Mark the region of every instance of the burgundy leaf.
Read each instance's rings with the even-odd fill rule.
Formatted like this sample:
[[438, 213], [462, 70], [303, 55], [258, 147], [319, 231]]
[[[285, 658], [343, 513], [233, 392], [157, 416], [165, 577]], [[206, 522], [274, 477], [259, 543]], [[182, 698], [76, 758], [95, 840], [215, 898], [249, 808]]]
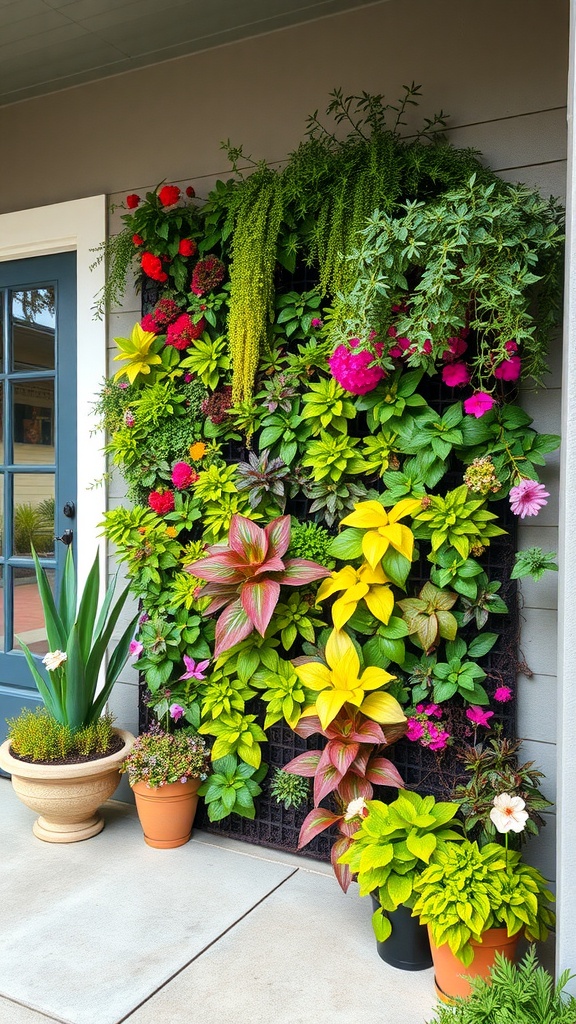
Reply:
[[312, 582], [330, 575], [330, 570], [324, 568], [317, 563], [309, 560], [297, 558], [285, 559], [285, 570], [279, 578], [279, 582], [286, 585], [295, 586]]
[[268, 543], [268, 552], [270, 557], [276, 556], [282, 558], [288, 548], [290, 540], [290, 516], [280, 516], [267, 525], [264, 531], [266, 535]]
[[373, 787], [365, 778], [348, 773], [342, 780], [338, 786], [338, 792], [346, 806], [352, 801], [362, 797], [366, 800], [371, 799], [373, 795]]
[[268, 549], [268, 539], [264, 530], [251, 520], [239, 514], [234, 514], [231, 518], [228, 539], [228, 543], [231, 549], [241, 556], [246, 564], [253, 565], [259, 565], [265, 560]]
[[342, 815], [338, 815], [322, 807], [316, 807], [308, 814], [303, 823], [300, 832], [298, 846], [299, 849], [306, 845], [317, 835], [342, 819]]
[[341, 837], [334, 842], [331, 851], [331, 862], [337, 880], [342, 889], [346, 893], [352, 880], [352, 875], [349, 865], [343, 864], [338, 864], [338, 858], [347, 851], [351, 844], [351, 840], [346, 837]]
[[356, 816], [348, 821], [344, 819], [339, 826], [339, 830], [344, 836], [351, 837], [358, 831], [361, 826], [360, 821]]
[[316, 772], [322, 751], [318, 750], [305, 752], [299, 755], [284, 766], [283, 771], [293, 774], [306, 777], [313, 777]]
[[244, 582], [240, 589], [240, 596], [243, 609], [248, 617], [260, 634], [264, 636], [269, 623], [280, 596], [280, 585], [274, 580], [251, 580]]
[[326, 747], [322, 753], [317, 768], [314, 780], [314, 803], [317, 807], [323, 799], [338, 786], [343, 776], [331, 762]]
[[405, 785], [403, 780], [396, 768], [389, 759], [379, 756], [375, 756], [370, 759], [366, 773], [366, 779], [374, 784], [392, 786], [402, 789]]
[[325, 749], [328, 753], [331, 762], [343, 776], [346, 773], [357, 756], [359, 749], [359, 743], [348, 743], [339, 739], [330, 739]]
[[364, 719], [356, 723], [350, 737], [350, 738], [362, 743], [369, 743], [381, 745], [386, 744], [386, 737], [380, 725], [372, 720]]
[[314, 734], [319, 733], [324, 734], [322, 728], [319, 718], [315, 715], [301, 717], [294, 728], [295, 733], [302, 738], [307, 738]]
[[368, 745], [362, 745], [359, 749], [358, 753], [354, 761], [350, 767], [350, 771], [359, 776], [365, 777], [369, 759], [373, 751]]
[[245, 612], [239, 599], [227, 606], [216, 622], [216, 627], [214, 659], [218, 658], [221, 653], [247, 637], [253, 631], [253, 624]]

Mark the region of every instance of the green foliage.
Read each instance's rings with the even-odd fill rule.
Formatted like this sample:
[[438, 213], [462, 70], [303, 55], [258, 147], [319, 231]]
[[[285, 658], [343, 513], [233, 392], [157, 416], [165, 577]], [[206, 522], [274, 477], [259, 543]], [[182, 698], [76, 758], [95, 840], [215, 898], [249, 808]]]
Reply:
[[346, 398], [346, 393], [333, 377], [323, 379], [316, 384], [311, 384], [308, 391], [304, 393], [302, 400], [304, 407], [301, 414], [303, 420], [309, 420], [313, 437], [329, 429], [341, 433], [347, 433], [347, 420], [355, 418], [356, 412], [353, 402]]
[[14, 552], [18, 555], [29, 555], [34, 548], [42, 553], [47, 553], [53, 550], [54, 542], [54, 503], [52, 498], [51, 503], [46, 501], [37, 504], [27, 503], [21, 503], [15, 504], [13, 514], [13, 526]]
[[247, 764], [258, 770], [261, 764], [261, 751], [260, 744], [267, 741], [268, 737], [261, 727], [257, 724], [255, 715], [248, 715], [234, 711], [228, 714], [223, 713], [216, 719], [203, 722], [199, 729], [201, 733], [211, 735], [216, 737], [212, 750], [212, 757], [215, 762], [229, 754], [236, 753]]
[[540, 872], [522, 862], [520, 852], [504, 849], [494, 842], [479, 849], [477, 845], [466, 840], [460, 843], [448, 843], [444, 849], [436, 851], [433, 861], [413, 883], [418, 896], [413, 907], [413, 916], [418, 916], [422, 924], [428, 924], [435, 944], [439, 946], [447, 943], [454, 954], [467, 967], [471, 965], [474, 955], [470, 940], [480, 941], [483, 932], [492, 927], [506, 927], [509, 937], [522, 932], [529, 941], [545, 940], [554, 921], [554, 915], [548, 905], [553, 899]]
[[333, 538], [324, 527], [312, 521], [299, 522], [292, 517], [290, 544], [288, 554], [292, 557], [299, 557], [318, 562], [330, 568], [334, 567], [334, 561], [328, 551]]
[[244, 762], [238, 762], [236, 756], [230, 754], [213, 761], [213, 773], [199, 789], [199, 795], [203, 797], [206, 804], [210, 821], [219, 821], [233, 813], [251, 819], [255, 817], [254, 797], [258, 796], [262, 790], [259, 784], [265, 776], [267, 767], [262, 764], [258, 769]]
[[408, 627], [408, 635], [415, 636], [425, 653], [430, 653], [438, 644], [441, 638], [454, 641], [458, 627], [457, 620], [450, 610], [459, 598], [455, 593], [437, 588], [434, 584], [427, 582], [419, 593], [418, 597], [401, 600], [397, 603], [402, 610], [402, 616]]
[[[452, 698], [455, 694], [459, 694], [465, 702], [471, 705], [487, 705], [489, 700], [485, 690], [481, 684], [486, 677], [486, 673], [473, 659], [480, 658], [489, 652], [498, 638], [497, 634], [485, 632], [472, 640], [468, 646], [461, 638], [446, 643], [445, 649], [447, 661], [434, 664], [432, 675], [433, 685], [433, 699], [435, 703], [442, 703]], [[413, 689], [412, 694], [414, 703], [426, 698], [426, 693], [418, 687]]]
[[397, 909], [399, 905], [414, 906], [414, 888], [416, 879], [437, 852], [445, 849], [447, 841], [457, 841], [462, 837], [448, 823], [459, 824], [453, 821], [458, 809], [457, 803], [436, 802], [432, 796], [423, 797], [409, 791], [400, 791], [398, 798], [387, 805], [375, 799], [367, 802], [368, 813], [353, 836], [351, 846], [340, 858], [340, 863], [348, 864], [353, 874], [357, 876], [361, 896], [373, 894], [378, 896], [380, 906], [373, 915], [373, 925], [378, 941], [385, 941], [391, 933], [391, 925], [386, 913]]
[[75, 730], [68, 725], [57, 721], [43, 705], [33, 709], [23, 709], [18, 717], [7, 720], [7, 736], [13, 754], [34, 762], [47, 762], [86, 757], [96, 754], [105, 754], [109, 749], [113, 736], [112, 726], [113, 718], [110, 714], [104, 715], [88, 725]]
[[270, 794], [275, 801], [282, 804], [287, 811], [292, 807], [297, 809], [306, 804], [310, 796], [310, 784], [308, 779], [276, 768], [270, 786]]
[[[532, 419], [526, 412], [510, 402], [500, 407], [495, 407], [479, 419], [467, 417], [462, 424], [463, 449], [459, 454], [465, 463], [471, 464], [475, 459], [490, 456], [497, 477], [507, 489], [523, 475], [538, 480], [537, 468], [545, 464], [545, 455], [553, 451], [560, 445], [559, 435], [539, 434], [531, 428]], [[502, 491], [497, 494], [498, 499], [504, 495]]]
[[306, 456], [302, 461], [302, 466], [310, 468], [312, 480], [317, 484], [326, 480], [334, 484], [338, 483], [344, 475], [355, 474], [366, 472], [366, 463], [359, 455], [356, 449], [360, 443], [358, 438], [353, 438], [345, 434], [332, 435], [322, 429], [319, 440], [311, 441], [306, 447]]
[[550, 552], [544, 553], [540, 547], [533, 547], [516, 553], [514, 566], [511, 573], [511, 579], [517, 579], [530, 576], [537, 582], [547, 570], [558, 571], [558, 564], [553, 560], [557, 557], [555, 552]]
[[313, 700], [306, 691], [297, 675], [291, 662], [281, 659], [274, 651], [274, 655], [270, 662], [256, 670], [251, 678], [251, 684], [263, 691], [262, 698], [267, 710], [264, 729], [268, 729], [272, 725], [283, 719], [294, 729], [302, 713], [305, 704]]
[[414, 536], [431, 540], [432, 554], [449, 548], [453, 549], [465, 559], [478, 548], [482, 549], [489, 545], [491, 538], [507, 532], [492, 522], [498, 517], [484, 508], [484, 499], [471, 499], [467, 486], [463, 485], [443, 495], [427, 496], [423, 502], [424, 508], [414, 516]]
[[205, 387], [214, 390], [218, 387], [222, 377], [230, 367], [230, 356], [228, 350], [227, 339], [223, 336], [212, 339], [206, 332], [200, 338], [193, 342], [192, 346], [187, 351], [187, 355], [180, 363], [181, 369], [187, 369], [198, 376]]
[[506, 614], [509, 609], [498, 593], [502, 585], [500, 581], [494, 580], [490, 582], [486, 574], [483, 572], [474, 578], [476, 593], [473, 597], [461, 596], [461, 604], [463, 611], [457, 614], [460, 625], [464, 626], [474, 620], [478, 630], [483, 629], [487, 622], [490, 614]]
[[471, 979], [472, 992], [468, 997], [455, 999], [455, 1005], [449, 1007], [440, 1003], [436, 1009], [434, 1020], [428, 1024], [576, 1024], [576, 998], [564, 992], [570, 977], [568, 970], [563, 972], [555, 985], [552, 976], [538, 962], [533, 945], [518, 965], [513, 963], [497, 952], [494, 965], [491, 969], [489, 980], [478, 977]]
[[280, 337], [299, 339], [306, 339], [311, 330], [312, 320], [319, 317], [319, 308], [322, 301], [322, 297], [317, 290], [313, 289], [309, 291], [301, 293], [293, 291], [282, 294], [276, 294], [275, 305], [277, 314], [274, 329]]

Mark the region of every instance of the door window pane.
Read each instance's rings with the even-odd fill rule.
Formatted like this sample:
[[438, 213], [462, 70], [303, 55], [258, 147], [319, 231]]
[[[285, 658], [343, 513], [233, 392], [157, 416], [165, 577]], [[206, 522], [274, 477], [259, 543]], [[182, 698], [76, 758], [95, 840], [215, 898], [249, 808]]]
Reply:
[[40, 369], [55, 369], [55, 291], [53, 286], [13, 291], [11, 292], [12, 340], [12, 371], [34, 371]]
[[50, 557], [54, 552], [54, 535], [55, 479], [53, 474], [14, 473], [13, 543], [13, 553], [18, 556], [31, 556], [32, 544], [39, 555]]
[[[31, 568], [13, 568], [13, 575], [14, 643], [14, 649], [22, 647], [17, 638], [21, 638], [34, 653], [42, 655], [48, 652], [48, 645], [41, 602], [36, 580], [35, 569]], [[53, 593], [55, 584], [55, 572], [52, 568], [45, 570]]]
[[43, 464], [53, 465], [55, 461], [54, 414], [54, 380], [32, 380], [24, 382], [15, 382], [12, 388], [12, 414], [15, 464]]

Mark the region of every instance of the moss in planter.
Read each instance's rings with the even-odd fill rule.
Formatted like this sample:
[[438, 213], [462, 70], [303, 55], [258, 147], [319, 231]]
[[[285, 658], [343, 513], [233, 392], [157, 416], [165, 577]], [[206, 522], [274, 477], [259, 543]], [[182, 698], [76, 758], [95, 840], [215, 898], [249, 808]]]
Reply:
[[112, 730], [113, 716], [105, 715], [92, 724], [76, 731], [56, 721], [44, 706], [33, 709], [24, 709], [18, 717], [8, 720], [8, 738], [12, 755], [23, 760], [41, 763], [74, 763], [81, 760], [104, 756], [114, 751], [114, 741], [116, 737]]

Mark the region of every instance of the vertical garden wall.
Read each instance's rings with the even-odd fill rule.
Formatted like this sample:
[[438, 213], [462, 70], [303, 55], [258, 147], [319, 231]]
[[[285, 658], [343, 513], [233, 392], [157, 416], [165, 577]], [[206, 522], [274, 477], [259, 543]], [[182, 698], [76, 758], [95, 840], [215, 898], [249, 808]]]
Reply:
[[[409, 91], [390, 109], [378, 97], [333, 95], [325, 121], [311, 117], [306, 138], [281, 173], [262, 165], [217, 185], [203, 205], [171, 186], [128, 198], [124, 232], [111, 244], [111, 293], [134, 263], [143, 273], [148, 312], [129, 338], [118, 341], [119, 373], [103, 387], [98, 406], [110, 435], [109, 454], [126, 479], [133, 506], [108, 512], [105, 529], [123, 559], [143, 610], [135, 646], [148, 712], [171, 726], [187, 721], [212, 739], [216, 773], [206, 789], [208, 815], [233, 833], [273, 843], [294, 843], [301, 820], [318, 856], [328, 853], [325, 828], [340, 828], [342, 845], [354, 824], [346, 808], [381, 785], [404, 783], [444, 795], [455, 782], [461, 749], [499, 721], [514, 733], [517, 620], [513, 576], [543, 573], [553, 558], [534, 549], [514, 566], [514, 521], [537, 515], [549, 497], [537, 474], [559, 439], [536, 433], [515, 399], [520, 377], [539, 379], [546, 367], [546, 342], [557, 317], [562, 227], [558, 208], [529, 190], [502, 182], [469, 153], [443, 143], [439, 119], [425, 124], [421, 135], [407, 143], [400, 136], [405, 106], [416, 97]], [[300, 775], [314, 783], [300, 811], [284, 810], [270, 798], [270, 781], [289, 805], [303, 794]], [[262, 763], [294, 770], [272, 780]], [[231, 149], [233, 171], [243, 154]]]

